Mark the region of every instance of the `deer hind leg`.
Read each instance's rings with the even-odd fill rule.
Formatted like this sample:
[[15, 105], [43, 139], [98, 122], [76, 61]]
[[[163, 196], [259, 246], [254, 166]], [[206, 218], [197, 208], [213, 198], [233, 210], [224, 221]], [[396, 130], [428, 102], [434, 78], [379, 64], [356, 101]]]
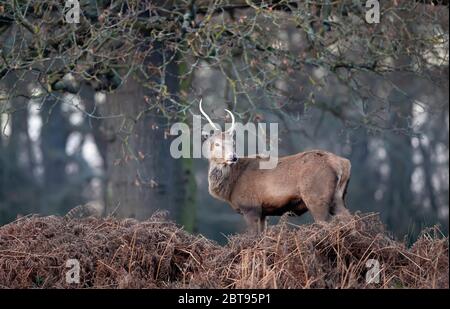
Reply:
[[332, 210], [334, 199], [334, 186], [325, 183], [325, 184], [319, 187], [316, 187], [316, 191], [312, 190], [303, 196], [303, 200], [307, 208], [310, 212], [315, 222], [326, 222], [330, 220], [332, 215], [333, 215]]
[[345, 204], [343, 196], [338, 191], [337, 193], [334, 200], [332, 211], [333, 215], [340, 216], [349, 216], [350, 214], [349, 210], [345, 207]]
[[329, 221], [330, 217], [329, 208], [329, 204], [328, 202], [324, 202], [316, 201], [317, 202], [313, 202], [307, 203], [307, 205], [308, 209], [313, 217], [315, 222], [325, 222]]
[[349, 181], [350, 179], [350, 167], [348, 166], [349, 167], [345, 168], [343, 173], [337, 183], [334, 199], [333, 207], [332, 211], [334, 215], [345, 216], [350, 216], [350, 213], [345, 204], [345, 198]]
[[343, 196], [343, 191], [339, 186], [336, 190], [332, 204], [330, 210], [330, 214], [334, 216], [346, 215], [350, 214], [348, 210], [345, 206], [345, 204]]

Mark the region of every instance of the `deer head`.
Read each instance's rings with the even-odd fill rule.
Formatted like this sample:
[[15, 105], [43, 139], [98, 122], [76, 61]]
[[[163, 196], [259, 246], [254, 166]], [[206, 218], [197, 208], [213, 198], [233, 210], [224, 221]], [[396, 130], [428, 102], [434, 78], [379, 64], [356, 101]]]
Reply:
[[199, 107], [202, 114], [208, 121], [215, 131], [212, 135], [207, 136], [207, 140], [205, 141], [209, 156], [209, 160], [217, 164], [228, 165], [235, 164], [238, 160], [235, 150], [234, 134], [235, 126], [235, 118], [232, 112], [227, 109], [224, 110], [230, 115], [232, 120], [232, 124], [230, 128], [223, 132], [214, 124], [210, 118], [204, 111], [202, 107], [202, 100], [200, 100]]

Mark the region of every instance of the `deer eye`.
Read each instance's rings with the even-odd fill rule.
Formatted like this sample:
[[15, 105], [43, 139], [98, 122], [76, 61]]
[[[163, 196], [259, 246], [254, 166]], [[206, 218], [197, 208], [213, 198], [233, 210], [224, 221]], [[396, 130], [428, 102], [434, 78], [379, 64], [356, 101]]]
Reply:
[[215, 146], [218, 147], [221, 145], [219, 143], [215, 143]]

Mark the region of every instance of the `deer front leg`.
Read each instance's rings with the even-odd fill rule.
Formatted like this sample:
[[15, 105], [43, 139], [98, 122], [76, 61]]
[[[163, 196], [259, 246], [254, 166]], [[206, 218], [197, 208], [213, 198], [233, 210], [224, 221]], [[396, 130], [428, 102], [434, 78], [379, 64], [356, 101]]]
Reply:
[[266, 220], [265, 221], [265, 216], [262, 216], [260, 211], [254, 210], [249, 210], [242, 213], [246, 222], [248, 226], [250, 233], [258, 235], [259, 234], [263, 232], [265, 228], [265, 224]]
[[260, 216], [259, 222], [258, 227], [259, 225], [259, 229], [258, 233], [263, 233], [265, 231], [266, 225], [266, 217], [264, 216]]

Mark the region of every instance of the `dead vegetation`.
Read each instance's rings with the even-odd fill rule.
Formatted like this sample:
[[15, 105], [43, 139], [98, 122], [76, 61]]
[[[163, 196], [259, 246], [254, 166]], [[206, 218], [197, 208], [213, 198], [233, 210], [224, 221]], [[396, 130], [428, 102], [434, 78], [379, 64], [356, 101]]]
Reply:
[[[376, 214], [354, 215], [350, 222], [336, 220], [330, 224], [314, 224], [294, 227], [284, 220], [279, 224], [270, 228], [262, 236], [237, 235], [232, 237], [227, 245], [223, 247], [201, 236], [195, 236], [187, 233], [173, 223], [168, 221], [162, 213], [158, 213], [142, 223], [132, 219], [119, 220], [114, 218], [70, 220], [58, 217], [25, 217], [0, 228], [0, 283], [3, 288], [215, 288], [449, 288], [448, 238], [443, 236], [437, 228], [425, 230], [416, 242], [409, 248], [401, 242], [393, 240], [384, 229], [383, 225]], [[78, 259], [81, 267], [79, 284], [66, 284], [67, 259]], [[369, 269], [375, 270], [376, 264], [366, 265], [372, 259], [379, 262], [379, 283], [366, 283], [366, 274]]]

